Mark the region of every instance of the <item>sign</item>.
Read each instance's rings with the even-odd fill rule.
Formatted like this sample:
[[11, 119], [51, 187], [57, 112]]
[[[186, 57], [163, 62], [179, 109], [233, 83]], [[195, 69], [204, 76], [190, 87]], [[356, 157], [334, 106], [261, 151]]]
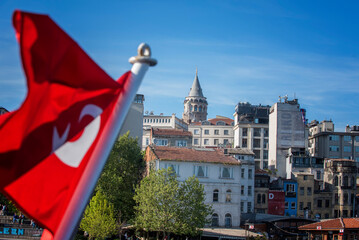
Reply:
[[254, 229], [254, 225], [250, 224], [252, 225], [249, 225], [249, 229]]
[[317, 230], [321, 230], [323, 228], [321, 226], [317, 226]]
[[2, 227], [4, 228], [0, 228], [0, 234], [7, 235], [24, 235], [24, 229], [14, 228], [6, 227]]
[[277, 191], [273, 190], [268, 192], [268, 214], [279, 215], [284, 215], [285, 207], [285, 195], [284, 191]]
[[344, 229], [340, 229], [339, 231], [340, 233], [344, 233]]

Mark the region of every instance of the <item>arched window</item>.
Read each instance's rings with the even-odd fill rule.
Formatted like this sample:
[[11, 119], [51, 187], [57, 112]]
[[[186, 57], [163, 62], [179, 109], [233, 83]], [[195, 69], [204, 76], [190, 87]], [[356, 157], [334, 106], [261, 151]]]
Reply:
[[193, 110], [193, 106], [191, 104], [190, 109], [191, 113]]
[[213, 191], [213, 202], [218, 202], [219, 191], [217, 189]]
[[199, 112], [202, 112], [202, 106], [199, 106]]
[[231, 191], [229, 188], [226, 192], [226, 202], [231, 202]]
[[197, 105], [194, 106], [194, 111], [197, 111]]
[[337, 186], [338, 186], [338, 176], [335, 176], [334, 179], [334, 185]]
[[261, 202], [261, 194], [257, 194], [257, 204], [260, 204]]
[[[349, 199], [348, 198], [349, 194], [348, 196], [348, 193], [344, 193], [343, 200], [343, 204], [346, 205], [347, 204]], [[349, 201], [349, 203], [350, 203], [350, 202]]]
[[355, 182], [355, 178], [353, 176], [351, 179], [351, 186], [354, 187], [355, 187], [356, 183]]
[[266, 202], [266, 195], [264, 194], [262, 194], [262, 203], [265, 204]]
[[218, 214], [214, 213], [212, 216], [212, 227], [218, 227], [219, 225], [219, 219]]
[[343, 183], [343, 184], [346, 188], [348, 185], [348, 176], [344, 176]]
[[232, 226], [231, 215], [232, 214], [227, 213], [225, 216], [225, 227], [231, 227]]

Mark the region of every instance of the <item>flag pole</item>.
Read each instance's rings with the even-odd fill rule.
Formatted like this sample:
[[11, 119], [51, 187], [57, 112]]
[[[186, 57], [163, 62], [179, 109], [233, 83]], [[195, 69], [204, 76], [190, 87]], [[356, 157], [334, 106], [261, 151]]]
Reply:
[[149, 67], [157, 65], [157, 60], [151, 58], [151, 50], [148, 44], [141, 43], [138, 48], [138, 56], [129, 58], [129, 62], [133, 65], [131, 69], [131, 79], [128, 90], [121, 94], [117, 100], [117, 103], [111, 118], [104, 128], [103, 133], [98, 141], [101, 142], [101, 147], [97, 147], [89, 160], [88, 165], [85, 170], [72, 197], [64, 215], [54, 236], [54, 240], [64, 240], [73, 238], [77, 230], [80, 220], [94, 189], [109, 155], [112, 149], [114, 143], [118, 137], [119, 132], [137, 92], [144, 76]]

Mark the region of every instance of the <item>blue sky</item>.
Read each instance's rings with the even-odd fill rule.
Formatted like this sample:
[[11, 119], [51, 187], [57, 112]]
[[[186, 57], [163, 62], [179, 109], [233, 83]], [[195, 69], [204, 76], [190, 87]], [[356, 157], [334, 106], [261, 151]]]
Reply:
[[188, 94], [198, 66], [199, 77], [203, 92], [209, 103], [208, 118], [220, 115], [232, 117], [235, 105], [238, 101], [266, 105], [272, 105], [278, 100], [278, 96], [288, 95], [290, 99], [296, 96], [301, 106], [307, 110], [308, 120], [333, 120], [337, 131], [343, 131], [346, 124], [359, 125], [359, 13], [359, 2], [355, 1], [206, 1], [58, 1], [51, 0], [34, 1], [0, 0], [0, 105], [10, 110], [15, 110], [20, 106], [26, 95], [25, 81], [19, 57], [19, 50], [11, 23], [12, 12], [17, 9], [50, 15], [102, 68], [115, 79], [131, 68], [128, 58], [137, 54], [136, 50], [139, 43], [146, 42], [151, 46], [153, 55], [159, 63], [147, 73], [139, 92], [145, 95], [145, 110], [168, 115], [175, 113], [178, 117], [182, 116], [184, 98]]

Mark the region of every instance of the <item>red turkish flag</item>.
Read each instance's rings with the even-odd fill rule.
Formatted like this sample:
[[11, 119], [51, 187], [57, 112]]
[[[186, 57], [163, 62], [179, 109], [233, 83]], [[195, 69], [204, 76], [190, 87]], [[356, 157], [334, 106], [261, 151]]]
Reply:
[[18, 207], [38, 223], [49, 230], [52, 234], [56, 234], [57, 229], [82, 176], [87, 170], [92, 155], [97, 148], [101, 148], [102, 140], [110, 129], [105, 129], [109, 122], [114, 121], [110, 116], [117, 106], [118, 99], [125, 101], [132, 101], [132, 99], [122, 99], [131, 83], [131, 72], [127, 73], [116, 82], [103, 71], [76, 43], [47, 16], [16, 11], [13, 17], [13, 22], [20, 47], [22, 62], [27, 80], [28, 92], [26, 99], [18, 110], [0, 116], [0, 190], [15, 202]]

